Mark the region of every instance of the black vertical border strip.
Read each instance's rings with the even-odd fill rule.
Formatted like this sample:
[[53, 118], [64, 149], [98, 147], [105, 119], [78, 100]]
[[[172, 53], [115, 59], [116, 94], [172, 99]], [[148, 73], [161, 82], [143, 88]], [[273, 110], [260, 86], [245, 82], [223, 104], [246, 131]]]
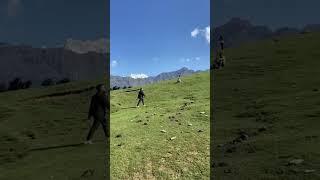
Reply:
[[213, 1], [215, 0], [210, 0], [210, 44], [210, 179], [214, 179], [214, 156], [213, 152], [214, 148], [214, 112], [215, 108], [214, 95], [214, 54], [213, 48], [214, 49], [213, 36], [214, 29], [213, 31]]
[[106, 37], [108, 41], [107, 50], [108, 53], [106, 57], [107, 65], [106, 73], [105, 78], [105, 86], [107, 90], [108, 94], [107, 93], [108, 100], [107, 98], [108, 107], [106, 115], [107, 130], [108, 136], [106, 142], [106, 148], [105, 153], [106, 151], [105, 158], [105, 165], [103, 166], [105, 169], [105, 179], [107, 180], [111, 179], [110, 168], [111, 165], [110, 162], [110, 118], [110, 73], [111, 73], [110, 68], [110, 53], [111, 55], [110, 48], [111, 44], [110, 43], [110, 10], [111, 12], [110, 1], [112, 0], [106, 0], [107, 8], [106, 7], [107, 12], [106, 13], [106, 17], [105, 21], [106, 25], [107, 37]]

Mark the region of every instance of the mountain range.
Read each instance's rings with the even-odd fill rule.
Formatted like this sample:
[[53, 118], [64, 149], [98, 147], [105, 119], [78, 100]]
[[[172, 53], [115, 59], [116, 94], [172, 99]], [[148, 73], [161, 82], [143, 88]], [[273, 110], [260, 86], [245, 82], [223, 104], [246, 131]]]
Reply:
[[311, 24], [307, 25], [301, 29], [289, 27], [282, 27], [277, 29], [273, 31], [268, 26], [254, 25], [247, 20], [239, 18], [232, 18], [231, 20], [224, 24], [220, 26], [213, 28], [213, 35], [211, 35], [214, 43], [214, 47], [217, 47], [218, 43], [218, 39], [220, 35], [222, 35], [225, 43], [225, 47], [237, 46], [245, 42], [256, 41], [268, 38], [271, 38], [279, 36], [299, 34], [314, 31], [320, 31], [320, 24]]
[[[104, 76], [109, 76], [108, 70], [110, 66], [108, 62], [110, 55], [110, 43], [108, 39], [101, 38], [96, 40], [81, 40], [67, 39], [64, 46], [55, 48], [37, 48], [26, 45], [13, 45], [6, 43], [0, 43], [0, 84], [7, 84], [15, 78], [20, 78], [26, 81], [31, 80], [33, 86], [38, 86], [46, 79], [50, 78], [58, 81], [61, 79], [67, 78], [73, 81], [80, 80], [91, 80], [98, 79]], [[244, 42], [255, 41], [268, 38], [272, 38], [278, 36], [291, 35], [303, 33], [307, 33], [313, 31], [320, 31], [320, 24], [310, 24], [301, 29], [288, 27], [279, 28], [273, 31], [266, 26], [259, 26], [251, 24], [249, 21], [238, 18], [232, 18], [230, 21], [218, 27], [213, 28], [213, 33], [211, 37], [214, 47], [217, 47], [218, 38], [221, 34], [224, 37], [225, 47], [237, 46]], [[175, 78], [180, 74], [182, 75], [194, 73], [195, 72], [186, 68], [183, 68], [177, 71], [159, 74], [158, 76], [136, 79], [129, 77], [111, 76], [110, 83], [111, 86], [138, 86], [163, 80]]]
[[96, 42], [85, 42], [68, 40], [64, 47], [54, 48], [39, 48], [23, 45], [12, 45], [4, 43], [0, 44], [0, 84], [7, 84], [15, 78], [19, 78], [26, 81], [31, 80], [33, 86], [38, 86], [46, 79], [50, 79], [58, 81], [62, 79], [67, 78], [72, 81], [81, 80], [95, 80], [107, 75], [107, 69], [109, 69], [109, 63], [107, 63], [107, 59], [109, 59], [109, 54], [107, 50], [107, 45], [102, 43], [103, 39]]
[[167, 80], [177, 78], [179, 77], [179, 75], [183, 76], [193, 74], [201, 71], [197, 71], [191, 70], [185, 67], [182, 68], [176, 71], [160, 73], [160, 74], [156, 76], [152, 76], [145, 78], [134, 78], [130, 77], [112, 76], [111, 74], [110, 81], [110, 87], [115, 87], [115, 86], [119, 87], [140, 86], [157, 82], [164, 80]]
[[109, 44], [110, 44], [108, 39], [103, 38], [95, 40], [86, 40], [84, 41], [80, 40], [76, 40], [69, 38], [71, 39], [67, 39], [65, 44], [64, 47], [66, 49], [80, 54], [84, 54], [89, 52], [93, 52], [105, 54], [109, 53]]

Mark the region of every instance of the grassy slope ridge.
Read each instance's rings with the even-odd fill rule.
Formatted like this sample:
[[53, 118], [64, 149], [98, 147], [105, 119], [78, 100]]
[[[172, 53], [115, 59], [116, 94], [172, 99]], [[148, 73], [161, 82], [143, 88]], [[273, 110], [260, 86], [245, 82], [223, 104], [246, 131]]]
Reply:
[[[102, 130], [97, 131], [94, 139], [99, 141], [92, 145], [86, 146], [77, 144], [82, 143], [88, 131], [88, 122], [86, 122], [88, 108], [90, 97], [95, 93], [94, 89], [77, 94], [61, 96], [36, 98], [40, 96], [88, 88], [94, 86], [97, 82], [79, 82], [45, 88], [24, 90], [8, 92], [0, 94], [1, 103], [0, 108], [0, 179], [8, 180], [23, 179], [27, 180], [48, 179], [56, 179], [60, 180], [69, 179], [103, 179], [104, 169], [104, 153], [105, 145]], [[34, 151], [31, 149], [48, 148], [44, 150]], [[57, 147], [65, 145], [67, 147]]]
[[[146, 96], [145, 103], [146, 107], [135, 108], [136, 102], [137, 92], [126, 92], [126, 90], [112, 91], [111, 96], [111, 175], [113, 179], [207, 179], [209, 176], [209, 150], [210, 134], [209, 111], [210, 102], [209, 99], [209, 72], [183, 77], [182, 83], [178, 84], [173, 80], [145, 86], [144, 89]], [[160, 132], [165, 129], [166, 133]], [[176, 136], [174, 140], [169, 139]], [[205, 112], [205, 114], [200, 114], [200, 112]]]
[[[214, 101], [215, 111], [214, 138], [215, 146], [214, 150], [215, 166], [214, 174], [217, 179], [275, 180], [320, 179], [320, 130], [320, 77], [320, 54], [319, 50], [320, 44], [320, 33], [312, 33], [308, 34], [279, 38], [279, 42], [269, 40], [248, 44], [238, 48], [226, 49], [227, 64], [225, 68], [214, 71]], [[292, 159], [304, 159], [303, 163], [296, 165], [287, 165]], [[242, 135], [247, 136], [245, 141], [230, 143]], [[310, 173], [305, 170], [316, 170]]]

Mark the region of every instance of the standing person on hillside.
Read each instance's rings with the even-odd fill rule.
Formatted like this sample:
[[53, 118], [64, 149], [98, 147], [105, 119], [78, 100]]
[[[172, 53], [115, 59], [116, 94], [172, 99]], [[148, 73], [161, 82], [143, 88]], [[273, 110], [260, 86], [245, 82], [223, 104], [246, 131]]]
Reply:
[[141, 101], [144, 107], [145, 106], [144, 102], [144, 98], [145, 96], [144, 92], [142, 88], [139, 89], [141, 90], [139, 90], [137, 99], [139, 100], [137, 104], [137, 106], [138, 108]]
[[87, 136], [85, 144], [92, 144], [91, 140], [95, 131], [96, 131], [100, 124], [101, 124], [106, 138], [108, 137], [107, 128], [106, 112], [110, 109], [109, 103], [107, 98], [106, 89], [104, 85], [100, 84], [96, 86], [96, 90], [97, 90], [96, 94], [92, 96], [89, 110], [88, 117], [89, 121], [93, 116], [93, 123]]
[[181, 75], [179, 75], [178, 78], [177, 83], [181, 83], [182, 82], [181, 79]]
[[221, 34], [218, 40], [220, 45], [221, 50], [223, 51], [224, 49], [224, 40]]
[[218, 66], [219, 68], [224, 67], [225, 63], [225, 58], [222, 52], [219, 52], [219, 58], [218, 63], [219, 61]]

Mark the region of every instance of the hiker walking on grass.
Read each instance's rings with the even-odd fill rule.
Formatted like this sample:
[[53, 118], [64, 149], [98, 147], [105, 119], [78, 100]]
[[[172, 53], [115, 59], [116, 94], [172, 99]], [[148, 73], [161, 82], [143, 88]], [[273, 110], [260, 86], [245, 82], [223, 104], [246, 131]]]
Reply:
[[144, 92], [142, 88], [139, 89], [141, 90], [139, 90], [137, 99], [139, 100], [137, 106], [138, 108], [140, 103], [141, 101], [144, 107], [145, 106], [144, 102], [144, 98], [145, 96]]
[[221, 50], [223, 51], [224, 49], [224, 40], [221, 34], [218, 40], [220, 45]]
[[96, 88], [97, 91], [96, 94], [92, 96], [90, 106], [88, 115], [88, 119], [90, 122], [91, 118], [93, 118], [93, 122], [89, 132], [87, 136], [85, 144], [92, 144], [91, 138], [92, 140], [93, 135], [101, 123], [106, 139], [108, 137], [107, 130], [107, 121], [105, 115], [106, 117], [106, 111], [110, 108], [109, 105], [107, 97], [105, 85], [99, 84]]

